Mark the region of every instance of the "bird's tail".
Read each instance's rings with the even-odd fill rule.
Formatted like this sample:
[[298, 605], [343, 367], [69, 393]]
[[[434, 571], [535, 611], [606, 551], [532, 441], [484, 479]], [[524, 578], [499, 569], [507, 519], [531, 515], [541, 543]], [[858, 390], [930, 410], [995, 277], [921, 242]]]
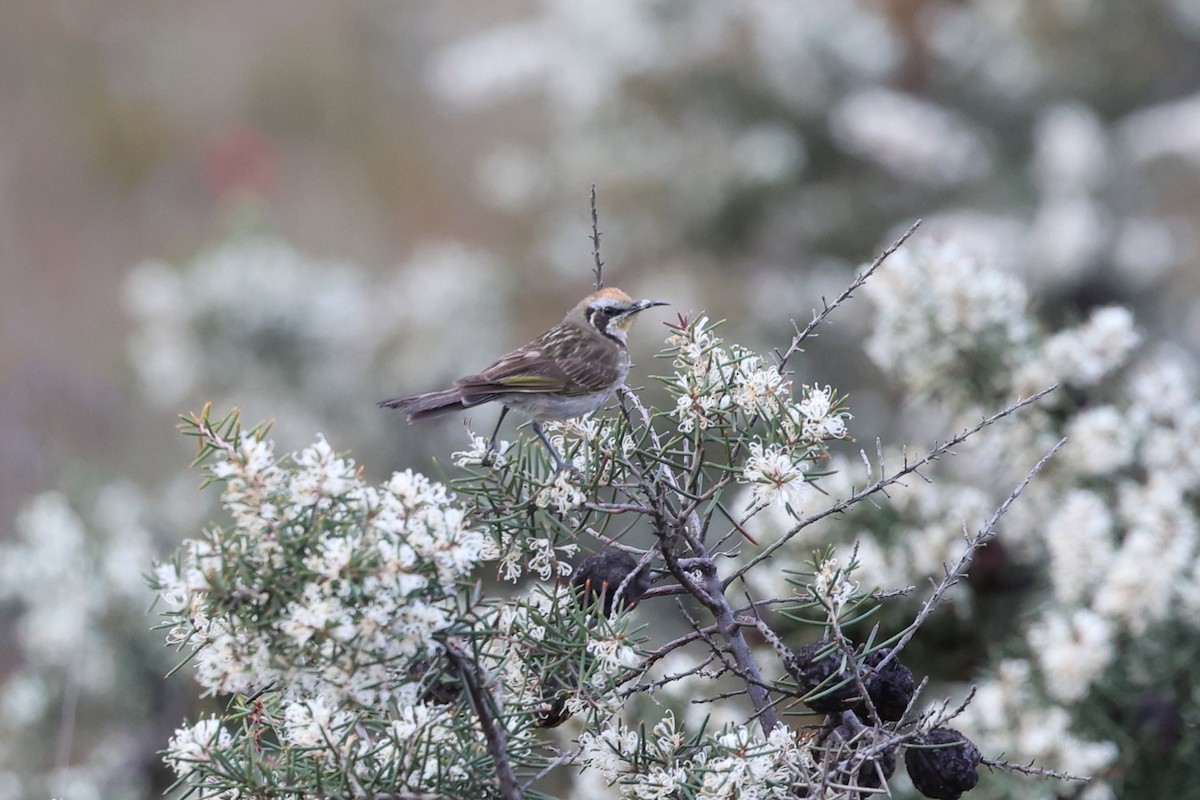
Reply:
[[386, 400], [377, 403], [381, 407], [398, 409], [406, 414], [410, 422], [438, 416], [463, 410], [464, 406], [460, 390], [455, 388], [445, 390]]

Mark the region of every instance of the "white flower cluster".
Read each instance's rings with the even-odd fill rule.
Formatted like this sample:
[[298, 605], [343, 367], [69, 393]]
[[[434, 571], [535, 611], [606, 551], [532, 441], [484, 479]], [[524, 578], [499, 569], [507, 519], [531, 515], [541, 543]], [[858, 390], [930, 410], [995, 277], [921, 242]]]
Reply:
[[455, 466], [462, 468], [482, 466], [485, 458], [490, 458], [490, 465], [498, 470], [508, 462], [507, 454], [510, 444], [507, 440], [498, 440], [494, 451], [489, 452], [490, 448], [490, 440], [472, 431], [468, 431], [470, 445], [465, 450], [452, 452], [451, 458]]
[[953, 242], [935, 243], [922, 240], [895, 252], [863, 288], [878, 310], [878, 318], [865, 350], [881, 367], [918, 391], [925, 391], [957, 381], [970, 381], [982, 364], [994, 372], [1002, 372], [1007, 359], [1023, 350], [1033, 330], [1027, 315], [1028, 297], [1020, 281], [1015, 277], [981, 265]]
[[268, 238], [247, 238], [228, 241], [202, 254], [184, 271], [155, 260], [134, 267], [124, 285], [124, 301], [129, 312], [141, 325], [130, 338], [130, 357], [149, 399], [167, 406], [177, 403], [197, 386], [215, 379], [242, 384], [260, 381], [269, 363], [285, 357], [291, 363], [279, 366], [291, 370], [305, 392], [324, 393], [361, 375], [367, 364], [361, 346], [372, 295], [363, 272], [347, 264], [325, 263], [304, 257], [282, 241]]
[[792, 791], [815, 769], [809, 753], [786, 726], [778, 726], [765, 738], [752, 726], [729, 726], [716, 735], [706, 736], [699, 746], [692, 746], [691, 738], [676, 722], [673, 714], [668, 711], [647, 736], [642, 737], [618, 721], [595, 732], [585, 732], [579, 737], [582, 765], [597, 772], [605, 784], [618, 791], [620, 797], [659, 800], [686, 795], [704, 800], [763, 800], [793, 796]]
[[[411, 471], [397, 473], [381, 487], [365, 485], [353, 461], [336, 455], [325, 438], [281, 460], [259, 430], [237, 434], [201, 419], [195, 429], [214, 454], [207, 473], [223, 486], [222, 500], [233, 522], [185, 543], [175, 561], [157, 566], [156, 587], [174, 623], [168, 641], [194, 649], [195, 677], [207, 694], [249, 694], [276, 685], [252, 720], [260, 728], [275, 731], [281, 764], [308, 761], [315, 769], [335, 772], [350, 763], [361, 782], [388, 780], [393, 788], [419, 789], [466, 776], [465, 762], [483, 752], [482, 736], [476, 724], [455, 719], [452, 705], [439, 705], [428, 695], [430, 671], [443, 662], [444, 644], [435, 639], [457, 619], [456, 600], [487, 548], [485, 537], [467, 526], [464, 513], [443, 486]], [[246, 759], [245, 730], [225, 731], [215, 719], [179, 731], [167, 751], [166, 762], [204, 795], [225, 766]], [[211, 770], [192, 773], [211, 761]]]
[[[940, 480], [935, 483], [914, 482], [890, 497], [885, 531], [877, 530], [877, 512], [863, 505], [847, 513], [844, 541], [837, 547], [840, 563], [849, 563], [852, 557], [860, 564], [856, 574], [867, 576], [872, 585], [893, 588], [922, 584], [943, 574], [944, 565], [957, 559], [965, 548], [963, 525], [986, 519], [993, 509], [988, 494], [981, 489], [947, 480]], [[862, 474], [862, 466], [839, 454], [831, 458], [828, 468], [832, 473], [823, 485], [830, 494], [821, 499], [822, 505], [831, 505], [847, 496], [853, 489], [850, 475]], [[809, 553], [820, 541], [811, 538], [798, 543], [796, 552]], [[884, 454], [885, 463], [900, 463], [904, 456], [902, 452], [888, 450]], [[949, 596], [952, 601], [964, 601], [966, 587], [962, 586]]]
[[985, 177], [991, 171], [991, 160], [982, 136], [969, 122], [952, 111], [912, 95], [871, 86], [851, 94], [831, 110], [830, 129], [835, 143], [848, 153], [870, 160], [902, 179], [937, 186], [949, 186]]
[[[133, 797], [144, 792], [144, 776], [128, 766], [144, 756], [142, 734], [153, 712], [129, 700], [144, 689], [146, 669], [160, 673], [170, 666], [162, 659], [145, 660], [156, 638], [146, 632], [144, 567], [155, 555], [149, 499], [133, 485], [121, 481], [101, 486], [87, 504], [74, 504], [58, 490], [35, 495], [24, 506], [0, 545], [0, 605], [3, 611], [5, 667], [0, 675], [0, 796], [117, 797]], [[37, 731], [70, 731], [73, 735], [70, 763], [62, 763]], [[65, 721], [64, 710], [77, 707], [106, 720], [101, 732]]]
[[1082, 325], [1055, 334], [1044, 343], [1039, 357], [1028, 367], [1043, 380], [1043, 387], [1056, 382], [1080, 388], [1091, 387], [1128, 362], [1130, 355], [1141, 339], [1134, 326], [1133, 314], [1127, 309], [1118, 307], [1104, 307], [1094, 311]]
[[443, 486], [406, 470], [378, 488], [364, 484], [350, 460], [336, 456], [323, 438], [285, 461], [276, 461], [270, 442], [253, 432], [232, 441], [212, 438], [218, 451], [209, 474], [224, 485], [222, 500], [234, 520], [231, 527], [211, 529], [203, 539], [186, 541], [176, 561], [158, 565], [156, 584], [169, 616], [176, 621], [169, 640], [195, 648], [196, 678], [208, 693], [249, 693], [278, 680], [300, 699], [320, 697], [336, 706], [348, 701], [374, 708], [393, 695], [393, 671], [407, 659], [430, 655], [438, 648], [432, 637], [452, 622], [452, 600], [463, 580], [483, 557], [484, 536], [466, 527], [464, 516]]
[[789, 408], [791, 396], [791, 380], [782, 375], [777, 368], [739, 345], [724, 346], [722, 340], [714, 335], [708, 317], [702, 317], [679, 329], [666, 340], [668, 348], [674, 351], [673, 367], [677, 371], [667, 387], [677, 399], [673, 415], [677, 418], [680, 431], [685, 433], [705, 429], [724, 421], [735, 412], [770, 420], [777, 418]]
[[[1053, 413], [1029, 413], [1018, 423], [986, 431], [973, 449], [996, 474], [1012, 475], [1012, 483], [1063, 434], [1068, 443], [1005, 519], [1000, 541], [1008, 558], [1027, 564], [1044, 563], [1056, 604], [1022, 632], [1028, 660], [1007, 662], [995, 684], [980, 693], [973, 706], [984, 745], [1080, 774], [1094, 774], [1113, 761], [1112, 743], [1089, 743], [1069, 734], [1073, 707], [1088, 703], [1095, 685], [1152, 668], [1140, 663], [1154, 647], [1117, 648], [1126, 638], [1151, 637], [1171, 624], [1194, 628], [1200, 597], [1200, 517], [1193, 499], [1200, 488], [1200, 413], [1194, 363], [1178, 351], [1137, 352], [1142, 338], [1128, 309], [1101, 306], [1075, 327], [1043, 335], [1012, 292], [1006, 305], [997, 297], [994, 307], [947, 319], [948, 327], [936, 329], [941, 340], [981, 343], [954, 351], [962, 365], [943, 364], [934, 369], [902, 355], [909, 347], [936, 365], [939, 351], [933, 328], [922, 328], [920, 338], [903, 339], [914, 327], [900, 318], [902, 306], [918, 298], [885, 290], [916, 278], [892, 267], [911, 265], [912, 258], [888, 264], [871, 293], [882, 311], [873, 354], [907, 381], [938, 389], [961, 409], [974, 412], [989, 400], [988, 385], [1008, 396], [1030, 393], [1056, 383], [1068, 388], [1046, 399]], [[984, 520], [995, 501], [970, 483], [990, 480], [985, 472], [915, 485], [892, 498], [898, 510], [907, 505], [914, 523], [909, 532], [890, 524], [888, 537], [866, 536], [859, 555], [868, 573], [883, 575], [903, 562], [917, 542], [933, 543], [938, 526], [920, 523], [931, 515], [947, 519], [941, 508], [953, 497], [974, 497], [969, 506], [957, 509], [960, 520]], [[979, 285], [998, 285], [1010, 279], [987, 269], [967, 269], [966, 259], [931, 260], [923, 284], [939, 277], [959, 287], [944, 297], [973, 296]], [[1003, 675], [1037, 675], [1045, 693], [1015, 689]], [[939, 545], [920, 558], [926, 569], [956, 554]], [[984, 346], [989, 329], [1006, 343], [1000, 362]], [[991, 383], [972, 385], [957, 378], [990, 369]], [[993, 322], [991, 329], [974, 324], [976, 315]], [[952, 544], [952, 527], [945, 527], [945, 544]]]
[[1087, 608], [1077, 608], [1070, 613], [1050, 612], [1030, 628], [1027, 636], [1046, 681], [1046, 689], [1055, 700], [1065, 703], [1074, 703], [1084, 698], [1093, 682], [1111, 663], [1116, 654], [1112, 626], [1099, 614]]
[[750, 454], [746, 461], [740, 476], [740, 480], [753, 485], [752, 500], [755, 508], [774, 504], [780, 506], [796, 517], [806, 490], [805, 478], [806, 462], [795, 460], [785, 447], [764, 446], [756, 441], [749, 444]]
[[612, 417], [597, 417], [590, 414], [580, 417], [559, 421], [544, 422], [543, 428], [555, 449], [566, 458], [579, 474], [593, 477], [603, 483], [610, 481], [620, 460], [632, 455], [636, 444], [630, 435], [623, 433], [618, 420]]
[[177, 729], [169, 741], [163, 760], [181, 779], [189, 776], [198, 766], [211, 762], [215, 754], [232, 742], [231, 734], [222, 727], [218, 719], [210, 717], [199, 721], [195, 724]]
[[760, 420], [770, 427], [772, 441], [752, 441], [747, 444], [748, 455], [737, 480], [753, 487], [750, 505], [754, 512], [775, 504], [797, 517], [806, 493], [808, 463], [825, 452], [825, 442], [846, 437], [849, 413], [842, 409], [832, 386], [804, 386], [800, 402], [792, 400], [792, 381], [764, 359], [735, 344], [726, 346], [712, 331], [708, 318], [702, 317], [678, 328], [666, 341], [673, 358], [674, 376], [667, 380], [667, 388], [675, 397], [675, 406], [671, 413], [680, 432], [686, 435], [731, 423], [738, 414], [743, 421]]
[[842, 568], [837, 557], [822, 561], [819, 565], [813, 580], [812, 589], [816, 595], [829, 609], [831, 618], [839, 617], [843, 608], [852, 600], [859, 591], [859, 583], [850, 579], [850, 573]]

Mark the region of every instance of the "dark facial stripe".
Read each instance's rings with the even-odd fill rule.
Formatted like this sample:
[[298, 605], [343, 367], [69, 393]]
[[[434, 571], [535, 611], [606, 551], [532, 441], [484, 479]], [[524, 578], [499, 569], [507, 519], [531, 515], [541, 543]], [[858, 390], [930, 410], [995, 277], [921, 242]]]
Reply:
[[593, 307], [588, 310], [587, 315], [588, 322], [601, 334], [607, 338], [615, 342], [623, 348], [627, 345], [609, 331], [609, 326], [613, 318], [613, 313], [615, 309], [599, 307]]

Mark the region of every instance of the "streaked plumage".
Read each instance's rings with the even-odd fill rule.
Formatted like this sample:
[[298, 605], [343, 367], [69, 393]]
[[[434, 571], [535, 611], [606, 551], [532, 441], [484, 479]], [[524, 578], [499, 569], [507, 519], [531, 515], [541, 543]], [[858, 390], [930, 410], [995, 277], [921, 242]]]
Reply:
[[634, 301], [621, 290], [607, 287], [584, 298], [566, 315], [563, 321], [522, 347], [506, 355], [477, 374], [459, 378], [451, 389], [386, 400], [379, 405], [404, 411], [410, 422], [450, 413], [493, 401], [502, 402], [506, 410], [513, 409], [532, 419], [535, 432], [545, 441], [539, 422], [577, 417], [599, 408], [623, 383], [631, 366], [625, 337], [636, 313], [664, 302], [651, 300]]

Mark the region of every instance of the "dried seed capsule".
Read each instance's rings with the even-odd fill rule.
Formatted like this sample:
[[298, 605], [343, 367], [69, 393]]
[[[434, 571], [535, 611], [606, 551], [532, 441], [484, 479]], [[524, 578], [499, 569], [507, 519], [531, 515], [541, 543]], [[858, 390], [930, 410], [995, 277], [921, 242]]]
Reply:
[[[806, 644], [794, 651], [794, 660], [788, 667], [801, 692], [809, 693], [821, 687], [820, 691], [825, 693], [818, 697], [804, 702], [814, 711], [827, 714], [837, 713], [854, 706], [859, 701], [859, 692], [849, 670], [843, 668], [843, 655], [827, 638]], [[832, 691], [827, 691], [843, 681], [847, 682]]]
[[[867, 693], [879, 716], [882, 721], [895, 721], [900, 719], [911, 701], [915, 690], [914, 680], [911, 670], [894, 658], [880, 670], [874, 673], [866, 682]], [[881, 650], [870, 654], [866, 660], [866, 666], [875, 667], [892, 651]]]
[[981, 759], [981, 755], [973, 743], [957, 730], [939, 727], [931, 730], [914, 743], [925, 747], [910, 747], [905, 752], [904, 758], [907, 771], [915, 787], [924, 796], [938, 800], [955, 800], [978, 783], [977, 767]]
[[[614, 548], [608, 548], [585, 559], [579, 566], [572, 580], [581, 597], [581, 605], [590, 606], [602, 599], [602, 612], [605, 617], [611, 617], [617, 599], [616, 594], [624, 582], [625, 586], [620, 599], [621, 607], [628, 609], [634, 607], [650, 588], [651, 578], [649, 569], [645, 567], [638, 571], [638, 561], [627, 552]], [[626, 578], [632, 574], [632, 578], [625, 584]]]

